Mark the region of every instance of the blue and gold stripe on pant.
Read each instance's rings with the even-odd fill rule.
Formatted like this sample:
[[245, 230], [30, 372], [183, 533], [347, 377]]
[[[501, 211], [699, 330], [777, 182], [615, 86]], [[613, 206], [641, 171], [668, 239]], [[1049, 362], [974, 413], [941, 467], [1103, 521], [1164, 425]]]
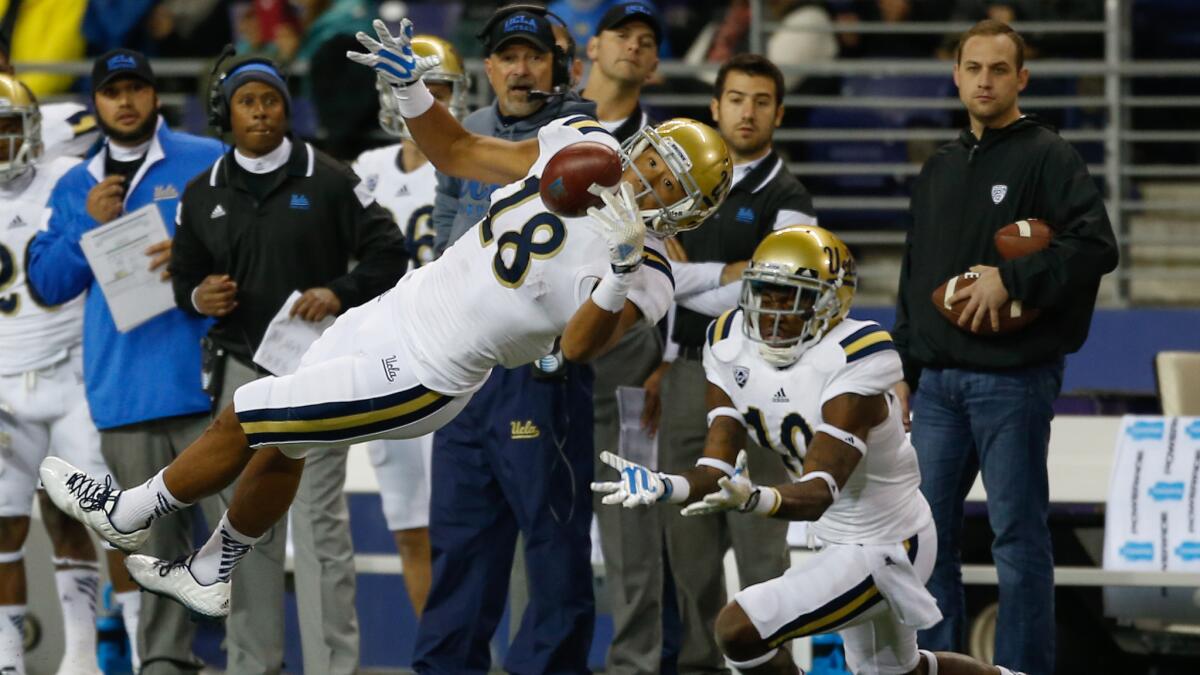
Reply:
[[[872, 576], [868, 575], [865, 579], [841, 595], [811, 612], [806, 613], [790, 621], [766, 639], [768, 644], [772, 649], [792, 639], [815, 634], [832, 632], [845, 625], [878, 604], [883, 598], [875, 584]], [[914, 536], [904, 542], [910, 562], [915, 562], [918, 548], [918, 537]]]
[[314, 443], [328, 444], [351, 440], [411, 425], [433, 414], [455, 399], [418, 385], [408, 389], [378, 397], [355, 400], [330, 402], [293, 407], [267, 408], [238, 411], [237, 415], [251, 447], [269, 445]]

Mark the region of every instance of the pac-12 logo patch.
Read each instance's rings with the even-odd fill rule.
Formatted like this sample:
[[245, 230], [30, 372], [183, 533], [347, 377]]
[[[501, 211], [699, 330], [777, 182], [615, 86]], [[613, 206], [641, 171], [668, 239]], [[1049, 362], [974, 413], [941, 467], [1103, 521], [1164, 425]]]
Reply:
[[750, 373], [749, 370], [743, 367], [734, 367], [734, 376], [735, 382], [740, 388], [744, 388], [748, 381]]
[[993, 185], [991, 189], [991, 197], [995, 205], [999, 205], [1003, 200], [1006, 195], [1008, 187], [1002, 184]]

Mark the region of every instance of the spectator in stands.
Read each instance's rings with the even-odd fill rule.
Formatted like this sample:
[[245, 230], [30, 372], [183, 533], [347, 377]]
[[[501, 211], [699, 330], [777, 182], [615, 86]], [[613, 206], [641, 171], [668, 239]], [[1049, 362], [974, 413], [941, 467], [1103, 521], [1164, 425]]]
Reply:
[[[85, 0], [63, 0], [56, 2], [23, 2], [9, 0], [0, 14], [0, 38], [3, 42], [3, 51], [14, 61], [53, 62], [81, 60], [84, 56], [86, 44], [83, 38], [84, 15], [89, 3]], [[66, 91], [76, 79], [71, 75], [31, 72], [22, 73], [22, 80], [39, 99]]]
[[[964, 497], [980, 471], [987, 492], [989, 521], [995, 534], [992, 551], [999, 575], [999, 609], [994, 660], [1033, 675], [1054, 673], [1055, 627], [1052, 545], [1047, 521], [1049, 494], [1046, 458], [1054, 403], [1061, 386], [1065, 354], [1075, 352], [1085, 341], [1101, 275], [1116, 268], [1118, 253], [1103, 199], [1078, 152], [1052, 129], [1018, 109], [1018, 96], [1028, 81], [1021, 37], [1005, 24], [987, 19], [977, 24], [960, 38], [953, 74], [971, 125], [926, 163], [914, 188], [911, 210], [913, 220], [902, 265], [894, 341], [904, 362], [905, 380], [895, 390], [905, 412], [913, 391], [911, 435], [919, 456], [923, 492], [932, 509], [938, 532], [938, 557], [928, 587], [938, 601], [945, 620], [919, 637], [924, 649], [961, 649], [966, 628], [959, 551]], [[1005, 224], [1035, 216], [1053, 226], [1057, 234], [1047, 250], [1004, 263], [992, 242], [994, 232]], [[980, 275], [976, 283], [954, 295], [967, 301], [958, 326], [949, 325], [929, 300], [935, 286], [968, 269]], [[1042, 311], [1041, 317], [1020, 332], [1000, 337], [980, 335], [986, 324], [997, 325], [997, 309], [1010, 298]]]
[[[121, 486], [137, 485], [150, 479], [207, 426], [212, 403], [201, 385], [200, 341], [209, 322], [173, 308], [128, 331], [119, 333], [100, 287], [80, 249], [81, 235], [122, 215], [153, 204], [172, 236], [179, 197], [186, 182], [221, 155], [219, 142], [171, 131], [159, 115], [154, 73], [141, 53], [116, 49], [97, 58], [92, 71], [93, 101], [105, 138], [101, 149], [88, 161], [69, 170], [57, 184], [51, 197], [49, 228], [33, 239], [29, 249], [28, 281], [47, 304], [60, 304], [86, 291], [83, 325], [84, 384], [91, 416], [100, 430], [102, 455]], [[138, 640], [144, 674], [192, 672], [200, 666], [190, 651], [195, 627], [182, 605], [149, 594], [143, 597]], [[169, 560], [191, 551], [192, 514], [186, 510], [166, 517], [167, 526], [151, 535], [142, 551]], [[263, 655], [235, 629], [248, 616], [231, 617], [228, 641], [230, 672], [252, 672]], [[147, 250], [147, 263], [158, 269], [167, 263], [172, 243], [168, 238]], [[210, 518], [218, 518], [222, 508], [215, 499], [203, 504]]]
[[[405, 270], [407, 258], [401, 235], [390, 214], [359, 186], [360, 181], [348, 168], [288, 134], [290, 98], [284, 77], [273, 62], [253, 57], [231, 63], [220, 80], [219, 93], [211, 112], [221, 130], [232, 133], [234, 148], [188, 185], [182, 199], [171, 269], [176, 305], [189, 314], [216, 318], [206, 342], [218, 410], [232, 404], [235, 389], [269, 373], [254, 362], [268, 326], [294, 292], [300, 291], [288, 316], [315, 323], [363, 304], [394, 285]], [[305, 671], [348, 675], [358, 668], [359, 639], [354, 600], [355, 578], [348, 509], [344, 495], [347, 449], [343, 447], [315, 453], [305, 461], [304, 473], [291, 508], [298, 610]], [[244, 589], [253, 589], [267, 613], [251, 635], [282, 650], [282, 616], [285, 543], [288, 521], [282, 520], [264, 534], [252, 550], [263, 555], [261, 564], [239, 566], [232, 607], [237, 608]], [[216, 568], [208, 571], [214, 578], [205, 581], [200, 563], [214, 540], [219, 547], [240, 539], [226, 515], [191, 567], [192, 575], [205, 584], [226, 580]], [[231, 500], [236, 483], [221, 494]]]
[[[903, 23], [911, 21], [936, 21], [948, 19], [949, 13], [948, 3], [911, 0], [833, 0], [835, 22], [842, 24], [853, 24], [861, 22]], [[840, 52], [843, 57], [854, 58], [927, 58], [934, 54], [940, 40], [937, 34], [905, 34], [901, 36], [885, 33], [839, 33]]]
[[[584, 44], [597, 32], [614, 7], [630, 4], [625, 0], [557, 0], [546, 7], [549, 11], [560, 17], [570, 32], [573, 42]], [[661, 56], [669, 56], [669, 49], [660, 31], [658, 42]], [[653, 0], [643, 0], [637, 4], [646, 6], [657, 15], [657, 9]]]
[[[710, 108], [734, 161], [730, 195], [703, 225], [668, 241], [676, 282], [676, 304], [672, 338], [679, 350], [672, 363], [663, 363], [645, 383], [648, 409], [657, 410], [660, 387], [662, 412], [658, 448], [660, 469], [675, 474], [692, 468], [703, 453], [706, 432], [705, 375], [701, 360], [706, 331], [712, 319], [737, 306], [742, 268], [761, 240], [773, 230], [791, 225], [817, 224], [811, 197], [773, 150], [773, 134], [783, 118], [783, 77], [777, 67], [761, 55], [740, 54], [722, 65]], [[706, 518], [685, 518], [675, 508], [659, 512], [666, 528], [668, 550], [684, 632], [679, 658], [679, 672], [724, 672], [724, 659], [712, 638], [716, 616], [727, 601], [722, 560], [732, 542], [743, 587], [779, 576], [789, 565], [786, 542], [787, 522], [719, 515]], [[762, 471], [769, 481], [785, 482], [786, 470], [774, 453], [754, 444], [749, 450], [752, 475]]]
[[[503, 666], [509, 672], [586, 673], [594, 622], [590, 545], [591, 499], [589, 484], [593, 475], [592, 377], [590, 368], [549, 357], [537, 364], [513, 369], [497, 368], [461, 413], [434, 435], [430, 529], [433, 552], [433, 581], [418, 634], [413, 668], [419, 672], [456, 673], [487, 672], [491, 661], [488, 643], [501, 617], [518, 534], [522, 535], [530, 601]], [[517, 140], [535, 138], [544, 123], [569, 115], [595, 115], [595, 105], [571, 93], [565, 49], [556, 44], [551, 21], [539, 10], [500, 8], [480, 36], [486, 46], [485, 68], [497, 102], [466, 117], [464, 127], [476, 133]], [[439, 176], [433, 217], [439, 251], [463, 235], [487, 210], [495, 186]], [[524, 476], [519, 490], [505, 477]], [[531, 91], [556, 92], [543, 98]]]
[[[599, 493], [593, 497], [594, 513], [599, 529], [613, 620], [613, 635], [604, 672], [616, 675], [661, 672], [663, 637], [663, 548], [662, 527], [658, 509], [624, 509], [602, 508]], [[597, 120], [622, 143], [644, 127], [654, 124], [639, 103], [640, 90], [658, 66], [658, 41], [663, 29], [651, 5], [634, 2], [612, 6], [602, 17], [587, 44], [587, 57], [593, 64], [582, 96], [597, 103]], [[657, 327], [643, 321], [631, 327], [611, 351], [594, 360], [595, 448], [618, 452], [621, 436], [616, 387], [640, 387], [661, 361], [663, 339]], [[602, 470], [597, 456], [596, 471]]]

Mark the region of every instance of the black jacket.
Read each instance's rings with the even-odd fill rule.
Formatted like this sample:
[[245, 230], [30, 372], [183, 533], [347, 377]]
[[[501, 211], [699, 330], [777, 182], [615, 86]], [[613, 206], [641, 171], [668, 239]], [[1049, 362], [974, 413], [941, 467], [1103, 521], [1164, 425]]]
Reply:
[[[763, 238], [775, 228], [780, 210], [801, 212], [809, 222], [816, 222], [811, 195], [787, 168], [781, 157], [773, 151], [733, 187], [725, 201], [700, 227], [680, 234], [679, 238], [691, 262], [735, 262], [749, 259]], [[682, 347], [700, 347], [704, 344], [706, 328], [713, 318], [677, 305], [672, 339]]]
[[[983, 370], [1007, 369], [1046, 364], [1078, 350], [1086, 340], [1100, 279], [1118, 264], [1118, 250], [1101, 195], [1079, 154], [1049, 126], [1029, 115], [1006, 127], [986, 130], [981, 140], [965, 129], [957, 140], [942, 147], [924, 166], [914, 188], [911, 206], [912, 222], [902, 266], [894, 340], [904, 362], [906, 379], [914, 389], [921, 367], [952, 367]], [[977, 264], [997, 266], [1009, 295], [1032, 308], [1043, 308], [1041, 316], [1025, 329], [1005, 336], [979, 337], [957, 328], [938, 313], [931, 299], [932, 291], [943, 282]], [[1004, 263], [993, 243], [994, 233], [1004, 225], [1026, 218], [1040, 218], [1055, 228], [1056, 236], [1047, 250]]]
[[[253, 194], [247, 180], [248, 173], [236, 164], [231, 151], [189, 182], [182, 197], [170, 268], [176, 303], [183, 311], [197, 314], [191, 299], [192, 290], [209, 274], [228, 274], [238, 285], [237, 308], [217, 322], [209, 333], [216, 343], [246, 361], [258, 347], [268, 325], [292, 291], [326, 286], [340, 299], [344, 311], [361, 304], [391, 288], [406, 270], [408, 260], [401, 233], [387, 210], [369, 199], [357, 176], [344, 165], [297, 140], [286, 164], [269, 176], [275, 182], [260, 202]], [[351, 272], [351, 259], [359, 260]]]

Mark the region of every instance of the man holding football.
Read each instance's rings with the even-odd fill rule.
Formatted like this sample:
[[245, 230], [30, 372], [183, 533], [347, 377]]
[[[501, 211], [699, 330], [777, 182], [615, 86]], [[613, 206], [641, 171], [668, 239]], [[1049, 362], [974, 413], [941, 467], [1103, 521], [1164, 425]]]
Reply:
[[[992, 551], [999, 577], [999, 612], [995, 650], [996, 659], [1036, 675], [1053, 673], [1055, 628], [1052, 548], [1047, 519], [1049, 503], [1046, 459], [1053, 403], [1061, 387], [1065, 355], [1077, 351], [1086, 338], [1101, 276], [1117, 266], [1117, 247], [1101, 194], [1078, 153], [1049, 126], [1019, 111], [1017, 98], [1028, 81], [1022, 38], [1004, 23], [988, 20], [975, 25], [959, 41], [954, 77], [971, 126], [927, 161], [915, 185], [911, 204], [913, 220], [902, 265], [894, 339], [906, 374], [895, 390], [905, 412], [913, 391], [912, 441], [920, 461], [922, 487], [937, 526], [939, 555], [929, 585], [946, 619], [921, 634], [921, 645], [934, 649], [960, 650], [966, 628], [959, 551], [965, 495], [980, 472], [988, 497], [988, 517], [995, 536]], [[1004, 262], [992, 239], [1004, 225], [1035, 217], [1053, 226], [1056, 234], [1046, 249]], [[929, 296], [940, 283], [969, 269], [979, 279], [949, 299], [951, 306], [966, 301], [956, 326], [939, 315]], [[998, 336], [982, 335], [1002, 328], [1000, 310], [1010, 299], [1021, 301], [1023, 308], [1041, 310], [1037, 319], [1017, 332]]]

